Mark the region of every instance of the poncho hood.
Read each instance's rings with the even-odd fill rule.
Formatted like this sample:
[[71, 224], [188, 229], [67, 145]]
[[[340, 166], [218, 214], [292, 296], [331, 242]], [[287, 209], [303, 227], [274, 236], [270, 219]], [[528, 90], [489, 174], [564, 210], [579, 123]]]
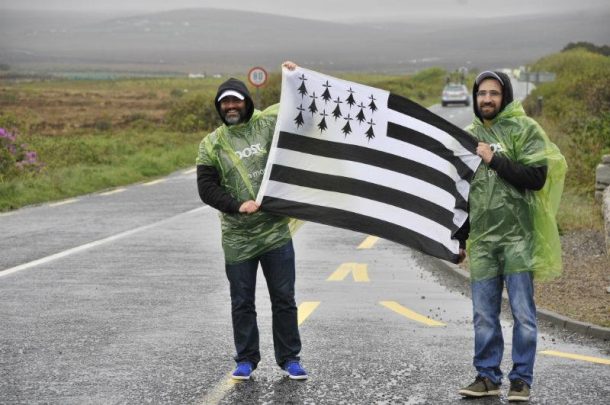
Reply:
[[[473, 88], [472, 94], [473, 104], [473, 108], [475, 116], [480, 120], [482, 120], [482, 116], [480, 114], [476, 95], [479, 89], [479, 85], [483, 80], [488, 79], [492, 79], [497, 80], [491, 73], [495, 74], [498, 77], [503, 81], [499, 82], [503, 89], [502, 100], [501, 107], [498, 115], [503, 111], [506, 106], [513, 102], [514, 99], [513, 94], [513, 89], [508, 75], [502, 72], [496, 71], [492, 72], [490, 71], [488, 72], [484, 72], [479, 75], [479, 77], [484, 77], [479, 81], [474, 83]], [[490, 73], [489, 75], [485, 75], [486, 73]]]
[[237, 92], [243, 96], [245, 100], [246, 106], [246, 116], [242, 122], [248, 122], [251, 118], [253, 114], [254, 110], [254, 104], [251, 97], [249, 92], [246, 86], [243, 82], [239, 80], [234, 78], [230, 78], [219, 86], [217, 93], [215, 97], [215, 106], [218, 113], [221, 119], [225, 125], [229, 125], [225, 120], [221, 113], [220, 106], [220, 102], [218, 99], [222, 93], [228, 90], [232, 90]]

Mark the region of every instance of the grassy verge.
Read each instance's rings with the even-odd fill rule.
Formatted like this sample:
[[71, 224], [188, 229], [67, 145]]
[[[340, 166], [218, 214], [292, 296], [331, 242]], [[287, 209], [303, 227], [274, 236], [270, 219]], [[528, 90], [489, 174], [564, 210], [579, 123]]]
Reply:
[[188, 134], [159, 131], [149, 131], [145, 133], [126, 131], [121, 132], [74, 137], [70, 136], [56, 136], [52, 137], [26, 136], [22, 138], [30, 145], [35, 145], [41, 161], [48, 162], [40, 172], [30, 172], [21, 176], [0, 181], [0, 211], [6, 211], [28, 205], [80, 195], [108, 188], [132, 183], [168, 174], [179, 168], [193, 166], [199, 142], [204, 134], [198, 133]]

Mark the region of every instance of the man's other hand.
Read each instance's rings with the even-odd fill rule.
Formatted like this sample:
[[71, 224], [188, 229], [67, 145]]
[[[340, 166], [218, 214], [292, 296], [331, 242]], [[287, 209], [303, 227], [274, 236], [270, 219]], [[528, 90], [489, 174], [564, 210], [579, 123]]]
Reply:
[[476, 150], [476, 154], [481, 157], [485, 164], [489, 164], [490, 163], [492, 159], [494, 154], [489, 144], [481, 142], [479, 142]]
[[460, 248], [459, 250], [459, 254], [458, 263], [462, 263], [464, 261], [466, 257], [466, 253], [465, 249]]
[[241, 213], [250, 214], [254, 213], [258, 211], [260, 206], [253, 200], [248, 200], [241, 204], [239, 211]]
[[296, 69], [298, 66], [297, 64], [291, 61], [286, 61], [282, 64], [282, 68], [283, 67], [287, 69], [292, 71]]

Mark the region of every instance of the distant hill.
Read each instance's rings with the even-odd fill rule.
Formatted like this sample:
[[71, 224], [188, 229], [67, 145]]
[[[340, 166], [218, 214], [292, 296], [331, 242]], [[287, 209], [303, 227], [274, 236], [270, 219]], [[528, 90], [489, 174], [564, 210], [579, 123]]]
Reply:
[[40, 68], [59, 70], [94, 68], [103, 69], [223, 73], [244, 72], [249, 66], [260, 65], [276, 70], [283, 59], [290, 59], [308, 67], [331, 71], [406, 72], [434, 65], [452, 69], [462, 66], [481, 68], [520, 65], [561, 49], [569, 42], [587, 41], [601, 45], [610, 38], [610, 12], [581, 12], [577, 14], [486, 19], [458, 20], [450, 22], [428, 21], [358, 24], [334, 23], [257, 13], [209, 9], [190, 9], [123, 17], [65, 12], [42, 13], [0, 10], [0, 63], [27, 69]]

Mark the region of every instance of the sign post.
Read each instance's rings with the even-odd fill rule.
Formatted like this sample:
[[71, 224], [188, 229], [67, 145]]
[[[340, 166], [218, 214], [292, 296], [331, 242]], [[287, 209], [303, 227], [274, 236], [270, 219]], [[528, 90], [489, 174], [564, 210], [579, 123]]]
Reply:
[[530, 94], [529, 93], [529, 82], [534, 82], [537, 86], [541, 83], [554, 81], [556, 78], [556, 74], [551, 72], [537, 71], [530, 71], [527, 67], [525, 70], [520, 72], [519, 81], [526, 81], [526, 95]]
[[256, 104], [258, 107], [260, 103], [259, 96], [259, 88], [264, 86], [266, 84], [268, 77], [268, 72], [263, 68], [258, 66], [250, 69], [248, 73], [248, 79], [251, 85], [255, 87], [256, 91], [255, 96]]

